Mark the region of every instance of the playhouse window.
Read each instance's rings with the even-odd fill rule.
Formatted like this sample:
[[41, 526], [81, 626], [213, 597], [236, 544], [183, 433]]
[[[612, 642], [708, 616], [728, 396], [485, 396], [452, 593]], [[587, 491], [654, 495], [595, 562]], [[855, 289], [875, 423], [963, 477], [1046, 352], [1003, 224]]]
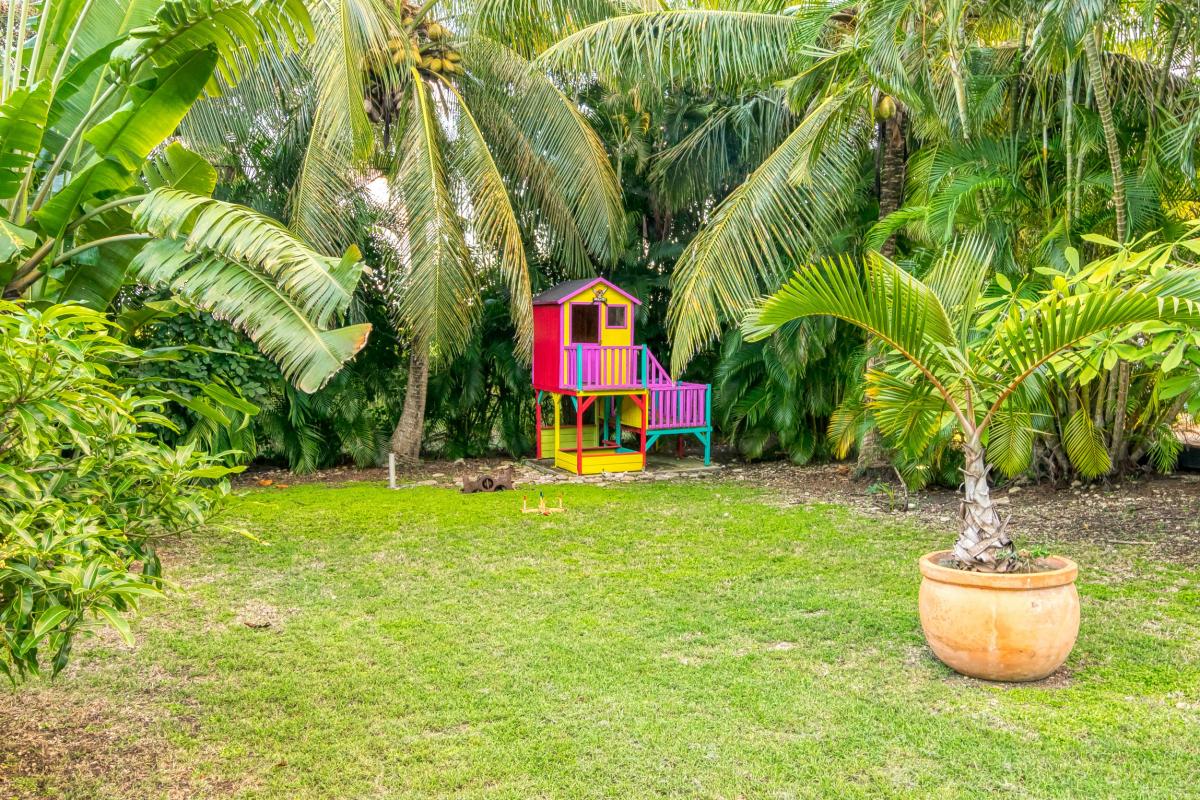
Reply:
[[626, 314], [627, 308], [623, 305], [614, 305], [606, 307], [606, 324], [608, 328], [624, 328], [627, 326], [626, 319]]
[[571, 304], [570, 332], [572, 344], [596, 344], [600, 343], [599, 320], [599, 309], [595, 304]]

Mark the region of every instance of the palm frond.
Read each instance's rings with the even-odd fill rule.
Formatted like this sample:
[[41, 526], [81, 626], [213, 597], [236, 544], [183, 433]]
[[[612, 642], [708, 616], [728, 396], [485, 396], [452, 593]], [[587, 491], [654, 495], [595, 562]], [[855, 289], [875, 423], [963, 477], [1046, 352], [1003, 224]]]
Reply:
[[[510, 176], [517, 190], [522, 180], [533, 171], [546, 172], [553, 177], [555, 194], [561, 195], [575, 225], [593, 256], [605, 264], [612, 263], [620, 251], [624, 229], [621, 188], [601, 140], [577, 108], [543, 72], [508, 48], [495, 42], [474, 38], [461, 49], [470, 79], [460, 87], [469, 107], [482, 106], [474, 115], [482, 127], [488, 125], [487, 117], [492, 110], [509, 118], [508, 135], [491, 142], [495, 158], [520, 169]], [[519, 139], [511, 135], [520, 131]]]
[[894, 447], [910, 460], [918, 460], [926, 453], [932, 440], [945, 425], [945, 418], [952, 413], [945, 397], [939, 393], [929, 381], [921, 380], [911, 365], [900, 368], [872, 370], [868, 372], [864, 389], [868, 409], [880, 431]]
[[611, 17], [631, 11], [629, 0], [474, 0], [470, 2], [459, 2], [460, 12], [473, 34], [508, 44], [524, 56], [532, 57], [567, 35], [587, 26]]
[[354, 236], [347, 205], [348, 187], [356, 187], [356, 179], [375, 147], [375, 135], [365, 109], [364, 65], [375, 68], [387, 94], [401, 98], [411, 95], [409, 70], [376, 63], [379, 54], [388, 52], [388, 40], [400, 33], [393, 12], [383, 0], [331, 0], [319, 6], [313, 22], [320, 34], [315, 39], [309, 62], [316, 85], [312, 125], [291, 204], [290, 225], [307, 240], [330, 250], [346, 246]]
[[519, 224], [502, 176], [490, 152], [488, 143], [469, 107], [451, 83], [443, 80], [444, 90], [456, 99], [458, 140], [449, 152], [448, 165], [465, 185], [472, 212], [470, 219], [471, 230], [496, 258], [496, 265], [508, 289], [510, 310], [516, 329], [518, 358], [528, 362], [532, 352], [533, 322], [531, 281]]
[[1009, 388], [1019, 385], [1024, 378], [1059, 354], [1095, 335], [1132, 323], [1147, 321], [1166, 321], [1196, 324], [1200, 319], [1200, 303], [1185, 297], [1157, 295], [1121, 288], [1097, 290], [1084, 294], [1062, 297], [1055, 293], [1024, 310], [1014, 306], [997, 327], [987, 348], [997, 350], [1007, 362], [1004, 374], [1012, 374], [1016, 379], [1006, 382]]
[[1095, 427], [1091, 415], [1083, 408], [1079, 408], [1068, 420], [1063, 431], [1063, 445], [1072, 464], [1085, 478], [1093, 478], [1108, 473], [1111, 468], [1111, 460], [1102, 435], [1099, 429]]
[[787, 321], [808, 316], [830, 316], [840, 318], [873, 334], [923, 372], [943, 389], [955, 375], [955, 361], [959, 356], [960, 344], [946, 310], [930, 288], [877, 253], [869, 253], [862, 268], [846, 257], [831, 258], [801, 269], [775, 293], [749, 312], [743, 324], [743, 332], [751, 341], [763, 338]]
[[400, 263], [400, 298], [397, 310], [398, 320], [439, 359], [452, 358], [467, 344], [479, 312], [476, 296], [476, 277], [446, 172], [445, 142], [430, 90], [414, 69], [411, 84], [414, 112], [410, 114], [402, 145], [404, 156], [393, 188], [397, 209], [398, 256]]
[[677, 209], [691, 204], [704, 202], [707, 198], [724, 194], [731, 182], [739, 182], [745, 178], [745, 164], [758, 165], [781, 145], [800, 121], [792, 112], [781, 90], [771, 90], [719, 106], [682, 139], [653, 156], [649, 178]]
[[1034, 440], [1036, 433], [1030, 412], [1017, 407], [1016, 403], [1006, 402], [999, 411], [987, 431], [986, 451], [989, 462], [996, 466], [1006, 476], [1013, 477], [1025, 471], [1031, 463]]
[[602, 81], [619, 84], [627, 80], [644, 81], [656, 87], [682, 84], [737, 91], [755, 87], [764, 88], [795, 73], [799, 62], [789, 45], [798, 23], [786, 15], [740, 11], [684, 9], [627, 15], [598, 22], [563, 39], [544, 52], [539, 59], [553, 70], [566, 74], [598, 76]]
[[672, 340], [672, 371], [678, 375], [702, 345], [719, 335], [723, 320], [738, 320], [763, 292], [774, 290], [793, 265], [815, 257], [828, 243], [835, 241], [848, 212], [855, 206], [863, 165], [860, 157], [865, 129], [847, 129], [844, 138], [829, 142], [824, 154], [811, 167], [811, 180], [797, 187], [787, 178], [801, 152], [809, 143], [806, 133], [797, 128], [747, 179], [722, 202], [679, 259], [671, 280], [672, 295], [667, 319]]
[[934, 263], [929, 273], [925, 275], [924, 281], [938, 297], [946, 311], [960, 342], [967, 343], [969, 334], [976, 318], [976, 304], [990, 272], [994, 245], [985, 237], [976, 235], [964, 238], [946, 249]]

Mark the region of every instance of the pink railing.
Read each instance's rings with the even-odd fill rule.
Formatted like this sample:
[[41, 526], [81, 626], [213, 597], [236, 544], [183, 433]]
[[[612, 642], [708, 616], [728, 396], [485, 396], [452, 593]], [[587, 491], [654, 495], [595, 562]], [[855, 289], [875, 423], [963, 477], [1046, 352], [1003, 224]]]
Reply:
[[691, 428], [702, 428], [708, 425], [707, 415], [708, 411], [707, 392], [708, 387], [703, 384], [681, 383], [676, 385], [650, 388], [650, 412], [648, 429]]
[[643, 386], [642, 375], [648, 354], [643, 346], [568, 345], [563, 347], [564, 368], [562, 383], [563, 387], [586, 390], [634, 388]]
[[669, 374], [662, 366], [652, 352], [647, 351], [647, 357], [648, 367], [647, 372], [648, 378], [647, 382], [649, 386], [674, 386], [675, 382], [671, 378]]

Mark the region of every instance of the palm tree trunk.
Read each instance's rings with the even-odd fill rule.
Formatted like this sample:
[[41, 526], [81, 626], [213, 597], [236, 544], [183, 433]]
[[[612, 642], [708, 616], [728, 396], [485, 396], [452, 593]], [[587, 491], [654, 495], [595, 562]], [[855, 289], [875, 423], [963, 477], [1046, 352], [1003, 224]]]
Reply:
[[[1102, 39], [1102, 27], [1098, 24], [1091, 33], [1084, 36], [1084, 44], [1088, 62], [1089, 76], [1094, 89], [1097, 109], [1100, 117], [1112, 176], [1117, 241], [1123, 244], [1127, 241], [1126, 196], [1119, 142], [1114, 122], [1111, 103], [1105, 82], [1100, 50]], [[1118, 386], [1110, 455], [1114, 471], [1118, 469], [1124, 455], [1125, 423], [1125, 404], [1127, 400], [1131, 371], [1123, 361], [1117, 369]]]
[[1126, 434], [1128, 397], [1132, 374], [1132, 365], [1128, 362], [1122, 361], [1116, 366], [1117, 380], [1117, 388], [1114, 400], [1114, 417], [1109, 455], [1113, 473], [1119, 473], [1126, 465], [1125, 460], [1127, 456], [1128, 443]]
[[[883, 219], [900, 208], [903, 202], [906, 165], [905, 111], [898, 107], [892, 117], [882, 122], [880, 149], [879, 184], [879, 220]], [[855, 471], [857, 477], [889, 470], [887, 455], [878, 429], [872, 424], [867, 430], [859, 447]], [[894, 235], [889, 237], [881, 247], [881, 253], [890, 259], [895, 256], [896, 244]], [[874, 355], [868, 361], [867, 370], [878, 368], [880, 355]]]
[[410, 357], [405, 400], [400, 419], [391, 437], [391, 449], [396, 455], [399, 462], [406, 464], [416, 464], [419, 460], [423, 434], [429, 371], [427, 345], [414, 344]]
[[1097, 110], [1100, 117], [1113, 181], [1113, 198], [1116, 221], [1116, 238], [1118, 242], [1125, 243], [1127, 234], [1126, 209], [1126, 195], [1119, 143], [1114, 121], [1112, 107], [1105, 80], [1100, 48], [1102, 29], [1098, 24], [1093, 32], [1083, 35], [1084, 45], [1087, 58], [1090, 82], [1093, 87]]
[[1012, 543], [1005, 531], [1006, 523], [1000, 516], [990, 496], [990, 489], [983, 447], [976, 432], [964, 443], [963, 494], [961, 505], [961, 532], [953, 550], [954, 557], [962, 563], [984, 569], [1002, 568], [1007, 560], [1002, 551]]
[[[879, 173], [879, 218], [882, 220], [899, 209], [903, 202], [906, 167], [906, 140], [905, 129], [906, 115], [904, 110], [898, 107], [892, 117], [883, 121], [880, 146], [881, 154]], [[882, 254], [889, 258], [893, 258], [896, 250], [895, 236], [890, 236], [881, 248]]]

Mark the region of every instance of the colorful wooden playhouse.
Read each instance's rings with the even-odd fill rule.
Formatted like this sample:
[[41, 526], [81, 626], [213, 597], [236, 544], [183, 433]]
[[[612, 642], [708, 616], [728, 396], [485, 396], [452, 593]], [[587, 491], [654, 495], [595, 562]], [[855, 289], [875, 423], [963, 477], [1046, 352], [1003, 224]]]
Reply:
[[[703, 446], [705, 465], [711, 462], [711, 386], [673, 381], [647, 346], [634, 344], [634, 312], [639, 300], [602, 277], [564, 282], [534, 296], [533, 388], [536, 394], [537, 458], [552, 454], [556, 466], [580, 475], [643, 470], [647, 451], [663, 435], [677, 435], [681, 454], [684, 437], [694, 434]], [[553, 427], [543, 424], [543, 402], [548, 396], [552, 407]]]

